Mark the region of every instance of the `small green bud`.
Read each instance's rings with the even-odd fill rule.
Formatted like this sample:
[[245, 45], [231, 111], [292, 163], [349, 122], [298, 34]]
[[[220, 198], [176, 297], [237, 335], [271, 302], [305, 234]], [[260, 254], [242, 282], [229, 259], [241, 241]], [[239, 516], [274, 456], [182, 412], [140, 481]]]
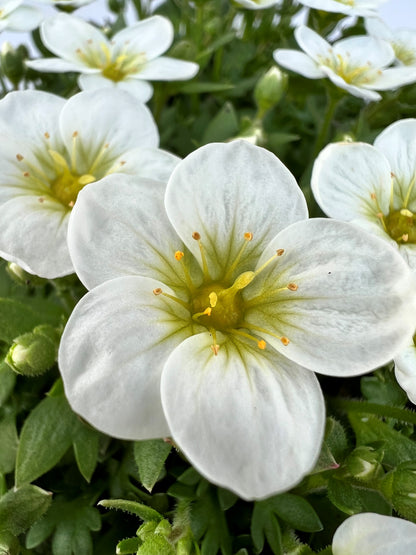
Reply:
[[59, 339], [59, 334], [57, 330], [49, 325], [39, 325], [31, 332], [23, 334], [15, 339], [6, 356], [5, 361], [11, 369], [20, 374], [27, 376], [35, 376], [43, 373], [53, 366], [57, 359]]
[[169, 537], [172, 531], [172, 527], [168, 520], [164, 519], [164, 520], [160, 521], [155, 529], [155, 534], [158, 534], [163, 536], [167, 538]]
[[384, 473], [384, 471], [381, 463], [384, 454], [382, 450], [377, 450], [369, 446], [359, 446], [348, 456], [345, 462], [345, 469], [347, 473], [356, 479], [364, 481], [371, 481], [380, 478]]
[[16, 49], [7, 41], [2, 44], [0, 55], [1, 65], [4, 74], [16, 88], [25, 75], [26, 69], [24, 62], [29, 58], [27, 48], [23, 45], [19, 45]]
[[280, 102], [287, 88], [288, 80], [287, 74], [281, 71], [278, 67], [274, 66], [267, 71], [258, 81], [254, 90], [254, 97], [260, 113], [263, 114]]
[[30, 286], [34, 286], [41, 285], [45, 284], [48, 280], [29, 273], [22, 269], [20, 266], [13, 262], [9, 262], [6, 267], [6, 270], [9, 276], [16, 282], [22, 285]]
[[153, 536], [158, 523], [155, 521], [146, 521], [141, 525], [137, 531], [137, 535], [143, 543], [144, 542], [150, 537]]
[[391, 502], [395, 510], [404, 517], [412, 522], [416, 522], [416, 461], [408, 461], [401, 464], [394, 470], [387, 474], [381, 483], [382, 494]]
[[188, 61], [195, 61], [197, 54], [197, 50], [195, 44], [190, 41], [186, 40], [181, 40], [174, 45], [169, 52], [169, 56], [183, 60]]

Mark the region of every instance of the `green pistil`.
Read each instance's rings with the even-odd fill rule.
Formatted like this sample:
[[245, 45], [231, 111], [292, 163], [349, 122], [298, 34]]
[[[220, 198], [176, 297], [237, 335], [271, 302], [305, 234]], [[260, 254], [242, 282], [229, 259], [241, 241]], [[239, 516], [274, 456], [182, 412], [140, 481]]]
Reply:
[[398, 242], [403, 243], [416, 244], [416, 228], [415, 215], [407, 209], [401, 209], [390, 213], [384, 217], [385, 226], [387, 231], [392, 238]]
[[95, 177], [90, 175], [81, 175], [74, 174], [67, 169], [51, 183], [51, 190], [55, 197], [65, 206], [72, 208], [76, 201], [79, 193], [85, 185], [94, 181], [95, 181]]
[[[197, 321], [208, 328], [213, 328], [219, 331], [223, 331], [238, 327], [243, 320], [244, 314], [244, 303], [240, 291], [225, 287], [223, 283], [213, 283], [205, 284], [196, 290], [192, 303], [192, 309], [194, 314], [200, 314]], [[210, 314], [205, 313], [209, 309]]]

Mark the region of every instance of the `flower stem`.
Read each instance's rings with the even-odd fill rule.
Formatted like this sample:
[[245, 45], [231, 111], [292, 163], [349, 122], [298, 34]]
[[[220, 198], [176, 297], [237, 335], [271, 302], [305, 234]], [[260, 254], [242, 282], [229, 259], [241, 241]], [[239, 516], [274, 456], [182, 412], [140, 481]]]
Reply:
[[416, 425], [416, 412], [410, 410], [365, 401], [345, 399], [339, 398], [331, 398], [329, 402], [332, 408], [347, 412], [351, 412], [371, 414], [382, 417], [393, 418], [406, 423]]
[[316, 157], [322, 149], [326, 142], [330, 126], [337, 106], [340, 99], [336, 96], [328, 92], [328, 101], [324, 118], [321, 125], [318, 135], [315, 142], [312, 155], [312, 159], [315, 159]]

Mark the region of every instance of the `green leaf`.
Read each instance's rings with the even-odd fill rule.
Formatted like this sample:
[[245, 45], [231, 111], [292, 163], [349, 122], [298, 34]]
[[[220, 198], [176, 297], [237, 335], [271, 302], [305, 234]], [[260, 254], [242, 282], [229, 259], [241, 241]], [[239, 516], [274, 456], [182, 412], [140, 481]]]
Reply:
[[239, 130], [239, 125], [237, 115], [231, 102], [226, 102], [207, 126], [202, 138], [202, 143], [204, 144], [212, 142], [217, 142], [224, 141], [236, 135]]
[[178, 91], [188, 94], [199, 94], [206, 93], [221, 92], [230, 90], [234, 88], [234, 85], [226, 83], [206, 82], [202, 82], [193, 82], [187, 83], [178, 87]]
[[0, 498], [0, 532], [9, 532], [15, 535], [18, 535], [24, 532], [46, 512], [51, 502], [52, 498], [50, 493], [34, 485], [25, 485], [20, 488], [11, 490]]
[[315, 467], [311, 474], [315, 474], [324, 471], [338, 468], [344, 458], [348, 448], [348, 440], [344, 429], [340, 423], [330, 416], [326, 421], [326, 426], [324, 442], [322, 446], [319, 458]]
[[328, 496], [332, 503], [340, 510], [349, 515], [351, 515], [362, 512], [372, 512], [387, 515], [391, 515], [391, 506], [379, 491], [339, 480], [335, 478], [331, 478], [328, 483]]
[[13, 414], [9, 414], [0, 420], [0, 473], [5, 474], [14, 471], [18, 440], [17, 431], [16, 429], [15, 418]]
[[375, 416], [362, 413], [350, 412], [348, 415], [350, 421], [356, 435], [357, 445], [368, 445], [373, 443], [382, 441], [384, 453], [383, 464], [394, 467], [408, 460], [416, 460], [416, 442], [408, 438], [399, 432], [395, 430]]
[[0, 340], [11, 343], [15, 337], [32, 330], [37, 324], [41, 323], [41, 317], [26, 305], [13, 299], [0, 298]]
[[283, 555], [282, 537], [279, 523], [274, 513], [271, 509], [267, 502], [268, 500], [255, 502], [251, 522], [251, 534], [256, 552], [260, 553], [263, 551], [265, 539], [275, 555]]
[[21, 433], [16, 462], [16, 482], [18, 486], [27, 482], [31, 482], [55, 466], [71, 445], [73, 428], [77, 423], [77, 419], [63, 396], [44, 398], [31, 413], [25, 422]]
[[371, 402], [388, 405], [403, 407], [406, 405], [407, 399], [407, 395], [398, 384], [394, 376], [394, 372], [391, 370], [378, 370], [371, 376], [365, 376], [361, 378], [361, 390], [364, 396]]
[[3, 360], [0, 364], [0, 406], [2, 406], [9, 396], [13, 390], [16, 382], [16, 375]]
[[216, 491], [212, 486], [208, 486], [198, 498], [194, 502], [190, 513], [191, 527], [193, 533], [196, 541], [201, 540], [201, 555], [210, 555], [221, 550], [224, 555], [231, 554], [231, 539], [228, 530], [225, 516], [220, 506], [216, 495]]
[[268, 506], [270, 511], [278, 515], [281, 519], [289, 524], [293, 528], [305, 532], [318, 532], [324, 528], [318, 516], [312, 506], [303, 498], [297, 495], [285, 493], [273, 497], [260, 503], [263, 503]]
[[145, 521], [155, 521], [160, 522], [163, 518], [163, 516], [155, 510], [143, 504], [137, 502], [121, 499], [112, 499], [110, 500], [101, 500], [98, 505], [111, 509], [121, 510], [137, 516]]
[[136, 442], [134, 444], [134, 455], [137, 466], [140, 479], [143, 486], [150, 492], [152, 491], [154, 485], [157, 481], [164, 466], [164, 464], [171, 450], [172, 445], [160, 439], [159, 439]]
[[77, 423], [74, 427], [72, 439], [75, 457], [79, 470], [87, 482], [90, 482], [93, 473], [96, 467], [99, 451], [99, 444], [100, 434], [89, 426], [78, 420]]
[[117, 544], [116, 549], [116, 555], [125, 555], [136, 554], [141, 542], [136, 536], [131, 538], [127, 538], [122, 540]]
[[175, 550], [174, 548], [165, 537], [156, 534], [153, 536], [148, 538], [139, 548], [136, 555], [175, 555]]

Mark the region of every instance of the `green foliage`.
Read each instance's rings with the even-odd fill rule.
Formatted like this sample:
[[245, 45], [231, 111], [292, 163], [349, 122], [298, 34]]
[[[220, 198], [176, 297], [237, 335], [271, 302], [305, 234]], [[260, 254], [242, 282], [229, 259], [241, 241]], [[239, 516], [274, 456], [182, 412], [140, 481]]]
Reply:
[[143, 486], [150, 492], [158, 479], [163, 468], [165, 461], [171, 450], [171, 444], [167, 443], [162, 440], [149, 440], [134, 443], [134, 456], [138, 469], [140, 480]]
[[8, 532], [16, 536], [24, 532], [47, 511], [52, 499], [50, 493], [36, 486], [28, 484], [12, 490], [0, 497], [0, 533]]

